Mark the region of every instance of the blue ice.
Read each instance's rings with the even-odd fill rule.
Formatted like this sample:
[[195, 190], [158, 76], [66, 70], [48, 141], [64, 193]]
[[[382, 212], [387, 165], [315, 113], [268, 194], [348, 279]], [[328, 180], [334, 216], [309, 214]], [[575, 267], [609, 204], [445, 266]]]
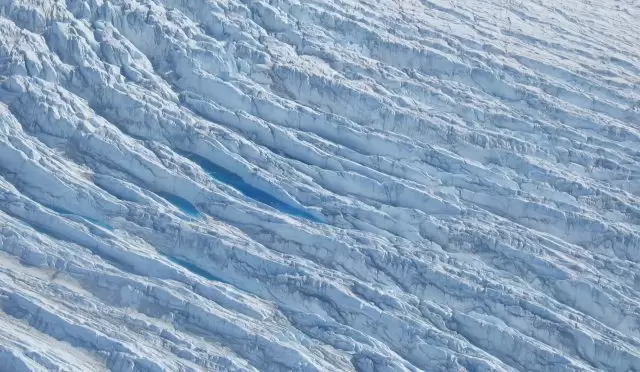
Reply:
[[320, 223], [321, 221], [306, 211], [299, 209], [281, 201], [268, 193], [250, 185], [244, 181], [240, 176], [228, 170], [213, 163], [205, 158], [195, 154], [189, 153], [180, 153], [194, 162], [204, 169], [211, 177], [236, 189], [244, 195], [257, 201], [270, 206], [284, 213], [316, 222]]
[[69, 211], [63, 208], [57, 207], [50, 205], [42, 205], [60, 215], [70, 217], [76, 217], [86, 221], [92, 224], [103, 228], [110, 231], [114, 231], [112, 227], [102, 222], [95, 219], [77, 214]]
[[198, 217], [199, 213], [196, 207], [186, 200], [182, 198], [172, 194], [164, 193], [157, 193], [161, 196], [176, 207], [181, 211], [189, 216]]

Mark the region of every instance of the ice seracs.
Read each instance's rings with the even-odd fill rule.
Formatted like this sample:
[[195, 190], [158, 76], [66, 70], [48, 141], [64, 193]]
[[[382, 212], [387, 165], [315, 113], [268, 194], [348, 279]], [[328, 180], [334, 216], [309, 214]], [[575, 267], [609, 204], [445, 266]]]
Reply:
[[512, 371], [640, 371], [640, 110], [639, 7], [621, 2], [401, 1], [72, 0], [0, 1], [0, 371], [51, 370], [180, 371], [214, 370], [299, 371]]

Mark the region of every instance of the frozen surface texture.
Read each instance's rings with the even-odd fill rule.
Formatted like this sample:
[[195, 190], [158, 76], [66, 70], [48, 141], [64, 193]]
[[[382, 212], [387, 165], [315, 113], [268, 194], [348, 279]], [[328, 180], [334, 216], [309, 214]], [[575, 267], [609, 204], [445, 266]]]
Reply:
[[637, 1], [381, 0], [0, 0], [0, 371], [188, 371], [211, 370], [276, 371], [640, 371], [640, 5]]

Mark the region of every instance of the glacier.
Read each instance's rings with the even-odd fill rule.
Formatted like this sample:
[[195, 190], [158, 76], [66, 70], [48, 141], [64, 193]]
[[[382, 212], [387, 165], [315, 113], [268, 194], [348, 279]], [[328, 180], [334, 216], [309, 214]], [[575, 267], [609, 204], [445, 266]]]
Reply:
[[0, 371], [640, 371], [640, 3], [630, 0], [359, 0], [0, 0]]

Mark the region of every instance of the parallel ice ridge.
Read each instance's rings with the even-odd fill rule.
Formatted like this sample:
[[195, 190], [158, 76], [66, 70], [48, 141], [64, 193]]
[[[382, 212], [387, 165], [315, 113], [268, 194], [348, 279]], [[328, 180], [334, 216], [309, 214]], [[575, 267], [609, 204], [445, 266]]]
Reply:
[[300, 370], [311, 371], [515, 371], [640, 371], [640, 5], [637, 1], [375, 0], [0, 0], [0, 371], [49, 370], [82, 371]]

